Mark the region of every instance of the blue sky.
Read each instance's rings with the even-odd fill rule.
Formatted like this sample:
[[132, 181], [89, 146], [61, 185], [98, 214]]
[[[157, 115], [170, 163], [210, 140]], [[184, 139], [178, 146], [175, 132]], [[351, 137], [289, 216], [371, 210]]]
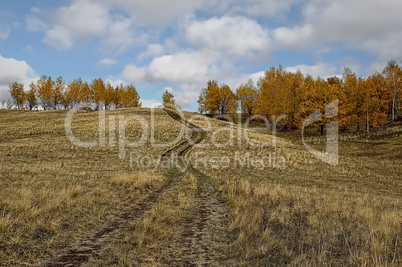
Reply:
[[178, 104], [187, 110], [196, 110], [199, 92], [210, 79], [217, 79], [219, 83], [227, 83], [233, 91], [242, 83], [251, 78], [255, 81], [269, 68], [281, 64], [290, 71], [300, 70], [305, 74], [323, 77], [341, 74], [344, 66], [348, 66], [359, 75], [365, 76], [381, 70], [389, 59], [402, 60], [402, 15], [402, 1], [398, 0], [341, 0], [337, 1], [315, 0], [298, 1], [294, 0], [252, 0], [248, 1], [232, 0], [215, 0], [193, 1], [181, 0], [161, 1], [102, 0], [58, 1], [31, 0], [9, 1], [0, 0], [0, 101], [9, 99], [8, 86], [12, 81], [22, 82], [27, 86], [43, 74], [55, 77], [62, 76], [67, 81], [79, 77], [89, 81], [99, 77], [112, 83], [134, 83], [146, 107], [153, 101], [159, 101], [164, 90], [172, 90]]

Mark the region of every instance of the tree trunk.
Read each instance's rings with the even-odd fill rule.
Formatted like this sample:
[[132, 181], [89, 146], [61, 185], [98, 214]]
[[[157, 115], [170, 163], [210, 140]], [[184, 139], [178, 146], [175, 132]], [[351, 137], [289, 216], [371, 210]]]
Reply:
[[366, 125], [367, 130], [367, 134], [370, 135], [369, 116], [369, 98], [367, 95], [367, 99], [366, 101], [367, 105], [367, 109], [366, 111], [367, 119], [366, 117], [367, 121], [367, 127]]
[[320, 126], [320, 132], [323, 136], [324, 132], [324, 126], [322, 123]]

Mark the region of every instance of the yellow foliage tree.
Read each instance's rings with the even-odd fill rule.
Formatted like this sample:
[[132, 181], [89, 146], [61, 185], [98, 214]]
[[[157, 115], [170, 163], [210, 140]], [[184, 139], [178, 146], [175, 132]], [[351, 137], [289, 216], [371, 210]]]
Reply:
[[99, 110], [104, 106], [105, 98], [105, 89], [106, 91], [105, 85], [102, 79], [100, 77], [99, 79], [95, 79], [92, 81], [90, 86], [93, 93], [93, 100], [95, 103], [97, 111], [98, 110]]
[[26, 95], [26, 101], [28, 106], [30, 110], [32, 110], [38, 106], [37, 99], [37, 86], [33, 83], [35, 82], [31, 82], [30, 87], [30, 89]]
[[202, 90], [198, 100], [199, 108], [200, 113], [208, 113], [212, 116], [217, 114], [224, 115], [228, 113], [234, 113], [236, 109], [236, 96], [231, 90], [228, 85], [223, 85], [219, 88], [217, 81], [213, 80], [207, 83], [208, 86]]
[[385, 82], [386, 86], [391, 93], [392, 97], [392, 102], [391, 109], [392, 119], [393, 121], [399, 117], [401, 116], [402, 109], [401, 106], [402, 83], [402, 71], [399, 66], [396, 62], [395, 60], [390, 60], [387, 64], [383, 71], [383, 73], [385, 76]]
[[84, 82], [80, 90], [79, 95], [79, 101], [82, 105], [87, 106], [91, 105], [93, 101], [93, 93], [90, 87], [87, 82]]
[[54, 88], [55, 82], [53, 81], [52, 80], [51, 76], [47, 77], [48, 76], [42, 76], [39, 80], [37, 85], [38, 89], [38, 97], [41, 101], [41, 103], [42, 107], [46, 110], [51, 109], [56, 107], [52, 106], [54, 105], [53, 96], [54, 98]]
[[9, 85], [9, 91], [14, 102], [18, 109], [20, 109], [23, 107], [26, 100], [26, 94], [24, 90], [24, 84], [15, 82]]
[[253, 115], [257, 105], [258, 97], [258, 93], [257, 91], [250, 81], [245, 85], [241, 85], [236, 91], [237, 98], [240, 102], [241, 107], [243, 115], [245, 118], [249, 118]]
[[165, 108], [169, 108], [176, 109], [176, 105], [175, 101], [174, 96], [172, 93], [167, 90], [165, 90], [162, 97], [162, 106]]
[[126, 107], [141, 107], [142, 105], [142, 103], [140, 101], [140, 97], [134, 85], [132, 84], [125, 86], [125, 95], [124, 95], [126, 99]]

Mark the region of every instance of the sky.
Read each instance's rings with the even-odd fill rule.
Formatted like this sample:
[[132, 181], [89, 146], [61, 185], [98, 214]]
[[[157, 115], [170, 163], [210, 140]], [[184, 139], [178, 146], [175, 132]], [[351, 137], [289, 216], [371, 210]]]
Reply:
[[172, 0], [168, 1], [156, 0], [141, 1], [137, 0], [63, 0], [59, 1], [29, 0], [8, 1], [0, 0], [0, 101], [10, 99], [8, 85], [13, 82], [23, 82], [27, 89], [31, 81], [36, 81], [42, 74], [56, 78], [61, 76], [67, 81], [80, 77], [88, 82], [98, 77], [114, 85], [134, 83], [146, 108], [153, 102], [160, 102], [163, 91], [168, 90], [174, 94], [177, 104], [187, 110], [196, 110], [199, 93], [209, 80], [215, 79], [221, 84], [228, 84], [233, 91], [251, 78], [255, 82], [272, 66], [276, 67], [280, 64], [289, 71], [300, 71], [305, 74], [324, 78], [342, 73], [343, 67], [348, 66], [359, 76], [368, 76], [376, 71], [380, 72], [391, 58], [400, 63], [402, 59], [402, 0], [339, 0], [335, 1], [319, 0], [298, 1], [294, 0], [202, 0]]

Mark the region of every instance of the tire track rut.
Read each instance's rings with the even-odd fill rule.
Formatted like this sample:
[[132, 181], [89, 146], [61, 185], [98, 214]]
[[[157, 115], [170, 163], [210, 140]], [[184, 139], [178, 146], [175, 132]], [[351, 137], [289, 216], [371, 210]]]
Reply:
[[[218, 266], [224, 256], [227, 249], [229, 241], [227, 231], [227, 214], [223, 204], [219, 199], [215, 190], [208, 182], [205, 176], [194, 169], [188, 170], [193, 173], [197, 179], [197, 190], [194, 197], [193, 205], [188, 215], [181, 224], [182, 231], [177, 235], [174, 241], [168, 249], [170, 250], [170, 257], [163, 262], [168, 265], [191, 266], [207, 265]], [[102, 249], [110, 240], [118, 238], [123, 228], [127, 226], [129, 222], [140, 220], [158, 201], [168, 189], [172, 186], [174, 178], [168, 178], [165, 184], [158, 189], [150, 193], [140, 201], [135, 204], [121, 215], [99, 227], [90, 234], [81, 238], [75, 245], [57, 253], [50, 261], [43, 265], [51, 267], [58, 266], [79, 266], [89, 261], [94, 253]], [[186, 153], [194, 146], [202, 141], [206, 136], [206, 132], [202, 129], [187, 121], [182, 118], [175, 112], [170, 110], [164, 109], [167, 114], [184, 125], [191, 130], [191, 136], [174, 147], [162, 154], [161, 159], [183, 160]]]
[[202, 141], [206, 136], [205, 130], [183, 119], [180, 115], [175, 112], [168, 109], [163, 110], [174, 119], [178, 121], [184, 125], [191, 130], [191, 134], [190, 138], [186, 139], [176, 146], [170, 149], [161, 156], [162, 159], [167, 158], [179, 159], [183, 159], [186, 153], [194, 146]]
[[90, 235], [82, 237], [77, 244], [59, 253], [50, 261], [43, 265], [50, 267], [63, 266], [78, 266], [90, 260], [92, 254], [104, 247], [110, 239], [115, 238], [120, 234], [120, 230], [126, 226], [129, 222], [141, 219], [144, 214], [158, 201], [160, 195], [169, 188], [170, 188], [174, 179], [170, 178], [163, 186], [149, 194], [140, 201], [136, 203], [127, 211], [122, 214], [118, 217], [93, 231]]
[[[197, 179], [197, 187], [192, 206], [188, 215], [181, 224], [182, 230], [169, 247], [170, 257], [163, 262], [168, 266], [223, 266], [234, 265], [227, 257], [230, 244], [230, 240], [228, 232], [228, 224], [227, 213], [223, 203], [219, 198], [217, 193], [213, 187], [208, 181], [206, 176], [190, 166], [188, 171], [192, 173]], [[179, 121], [188, 127], [192, 132], [191, 140], [185, 140], [177, 146], [167, 151], [162, 157], [172, 157], [178, 160], [184, 160], [184, 156], [188, 152], [190, 148], [199, 143], [206, 138], [206, 131], [186, 121], [173, 111], [165, 110], [172, 118]]]
[[213, 187], [208, 183], [207, 178], [202, 174], [191, 168], [192, 173], [197, 179], [197, 190], [195, 195], [193, 204], [187, 217], [182, 221], [181, 226], [182, 231], [175, 239], [169, 247], [171, 257], [164, 262], [167, 266], [231, 266], [235, 264], [228, 259], [228, 253], [230, 245], [230, 240], [227, 228], [228, 220], [226, 210]]

